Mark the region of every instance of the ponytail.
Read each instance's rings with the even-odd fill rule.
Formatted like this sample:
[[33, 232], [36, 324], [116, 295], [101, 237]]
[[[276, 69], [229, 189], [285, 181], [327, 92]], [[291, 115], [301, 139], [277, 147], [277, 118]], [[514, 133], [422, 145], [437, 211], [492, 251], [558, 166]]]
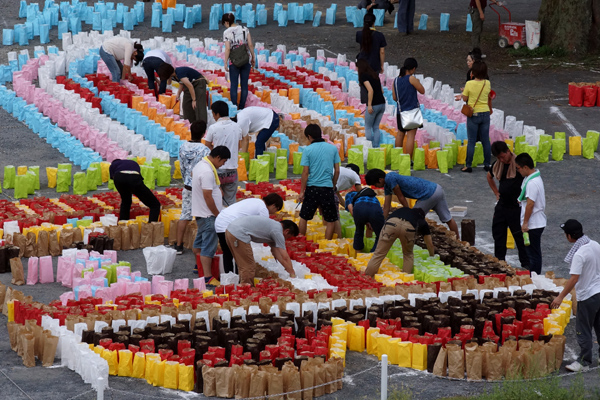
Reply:
[[407, 72], [414, 69], [418, 67], [417, 59], [413, 58], [408, 58], [404, 61], [404, 65], [401, 67], [399, 75], [401, 77], [405, 76]]
[[134, 57], [136, 66], [141, 62], [143, 61], [144, 57], [144, 49], [142, 45], [138, 42], [135, 42], [133, 46], [134, 46], [134, 50], [136, 51], [136, 56]]
[[402, 77], [406, 75], [406, 71], [407, 71], [405, 67], [403, 67], [405, 66], [401, 67], [400, 71], [399, 76]]
[[372, 44], [372, 32], [371, 28], [375, 22], [375, 16], [372, 14], [366, 14], [363, 19], [362, 39], [361, 44], [361, 50], [366, 53], [370, 53]]

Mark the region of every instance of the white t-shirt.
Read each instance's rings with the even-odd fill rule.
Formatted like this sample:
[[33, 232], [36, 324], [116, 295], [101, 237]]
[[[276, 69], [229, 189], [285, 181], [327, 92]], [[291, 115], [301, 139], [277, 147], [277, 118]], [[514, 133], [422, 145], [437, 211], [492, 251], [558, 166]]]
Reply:
[[245, 135], [242, 134], [242, 130], [239, 125], [232, 121], [227, 117], [222, 117], [215, 123], [208, 128], [205, 138], [206, 141], [213, 143], [213, 148], [219, 146], [225, 146], [231, 151], [231, 158], [219, 169], [237, 169], [238, 165], [238, 160], [239, 142]]
[[122, 37], [114, 37], [107, 39], [102, 43], [102, 47], [105, 52], [115, 57], [116, 60], [123, 61], [123, 64], [127, 66], [131, 66], [131, 58], [135, 49], [132, 41], [126, 38]]
[[271, 109], [263, 107], [251, 106], [252, 107], [247, 107], [237, 113], [237, 123], [242, 129], [243, 136], [246, 136], [250, 132], [258, 132], [271, 126], [274, 115]]
[[145, 54], [144, 59], [151, 57], [155, 57], [159, 58], [165, 62], [165, 63], [172, 64], [172, 62], [170, 58], [167, 53], [162, 50], [158, 49], [157, 49], [149, 51]]
[[204, 218], [214, 215], [207, 205], [203, 195], [203, 190], [212, 190], [212, 195], [215, 205], [220, 212], [222, 208], [222, 193], [219, 185], [217, 185], [212, 166], [207, 161], [203, 159], [194, 167], [192, 175], [192, 216]]
[[599, 293], [600, 293], [600, 244], [595, 241], [591, 241], [587, 244], [581, 246], [575, 254], [571, 263], [570, 274], [579, 275], [579, 279], [575, 286], [576, 291], [577, 301], [583, 301]]
[[361, 184], [361, 180], [359, 175], [355, 172], [349, 168], [343, 167], [339, 167], [339, 175], [337, 183], [337, 191], [344, 191], [352, 188], [356, 184]]
[[[533, 210], [528, 223], [529, 229], [545, 228], [547, 219], [544, 212], [546, 203], [545, 198], [545, 191], [543, 182], [540, 175], [528, 181], [526, 191], [526, 200], [521, 202], [521, 217], [520, 220], [523, 225], [527, 201], [528, 198], [535, 202]], [[521, 188], [525, 185], [526, 179], [524, 179]]]
[[232, 49], [238, 45], [245, 44], [248, 42], [249, 30], [248, 28], [240, 25], [235, 25], [237, 26], [230, 27], [225, 30], [223, 34], [223, 41], [229, 41]]
[[251, 199], [246, 199], [236, 203], [224, 209], [217, 217], [215, 223], [215, 229], [217, 233], [224, 233], [227, 229], [231, 222], [241, 217], [248, 216], [260, 216], [268, 218], [269, 216], [269, 212], [267, 207], [262, 199], [250, 198]]

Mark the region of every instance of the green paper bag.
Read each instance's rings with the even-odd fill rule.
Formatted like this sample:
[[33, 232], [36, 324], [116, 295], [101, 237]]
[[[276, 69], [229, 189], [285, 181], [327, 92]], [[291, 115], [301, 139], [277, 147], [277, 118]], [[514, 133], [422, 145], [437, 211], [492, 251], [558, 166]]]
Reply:
[[358, 166], [360, 171], [360, 175], [365, 173], [364, 163], [364, 159], [363, 155], [362, 150], [356, 148], [354, 149], [350, 149], [348, 153], [348, 163], [350, 164], [354, 164]]
[[351, 149], [359, 149], [361, 153], [362, 151], [364, 154], [364, 148], [362, 144], [356, 144], [351, 146]]
[[258, 160], [259, 159], [254, 159], [250, 160], [250, 166], [248, 172], [248, 180], [251, 181], [256, 179], [256, 167]]
[[536, 163], [537, 157], [537, 147], [532, 145], [524, 144], [522, 147], [524, 152], [529, 154], [534, 162], [534, 166], [536, 166], [537, 162]]
[[28, 181], [28, 188], [27, 186], [28, 194], [30, 195], [35, 193], [35, 183], [37, 176], [33, 171], [28, 170], [26, 174]]
[[72, 164], [70, 163], [59, 163], [58, 165], [58, 169], [67, 169], [69, 171], [69, 175], [72, 176]]
[[514, 151], [515, 155], [518, 155], [524, 152], [524, 147], [522, 146], [526, 145], [526, 140], [525, 136], [519, 136], [515, 138], [514, 145]]
[[367, 165], [367, 169], [369, 170], [377, 168], [378, 169], [385, 170], [385, 155], [383, 149], [373, 148], [369, 148], [368, 151]]
[[390, 152], [391, 160], [391, 164], [390, 168], [393, 170], [398, 170], [400, 167], [400, 155], [403, 154], [403, 150], [400, 146], [399, 148], [392, 148]]
[[[444, 150], [448, 152], [447, 161], [447, 165], [448, 169], [452, 169], [454, 167], [455, 163], [454, 149], [452, 145], [451, 144], [447, 144], [449, 145], [444, 146]], [[438, 163], [439, 165], [439, 160]]]
[[280, 156], [282, 157], [277, 157], [276, 179], [282, 180], [283, 179], [287, 179], [288, 166], [287, 157], [288, 156]]
[[88, 191], [88, 177], [90, 178], [89, 180], [93, 180], [91, 175], [87, 175], [83, 172], [76, 172], [73, 177], [73, 193], [77, 195], [85, 195]]
[[69, 192], [69, 188], [71, 185], [71, 173], [69, 169], [65, 168], [59, 168], [57, 172], [57, 180], [56, 191], [59, 193], [65, 192]]
[[437, 151], [436, 155], [437, 157], [438, 167], [441, 173], [448, 173], [448, 151], [446, 150], [439, 150], [441, 151]]
[[16, 170], [15, 166], [11, 165], [8, 165], [4, 167], [4, 189], [14, 189], [15, 185]]
[[267, 156], [269, 157], [268, 162], [269, 160], [269, 171], [270, 173], [274, 172], [274, 168], [277, 154], [276, 153], [275, 151], [265, 151], [262, 156], [257, 157], [257, 158], [262, 159], [261, 157]]
[[276, 154], [276, 156], [277, 158], [282, 157], [288, 158], [288, 151], [289, 150], [280, 148], [281, 149], [277, 149]]
[[586, 138], [592, 138], [593, 140], [593, 149], [595, 153], [598, 149], [599, 140], [600, 136], [600, 132], [595, 131], [593, 130], [589, 130], [588, 132], [587, 130]]
[[157, 186], [163, 187], [167, 187], [170, 186], [171, 182], [171, 165], [168, 163], [163, 162], [163, 163], [158, 166], [157, 175]]
[[550, 135], [541, 135], [538, 145], [537, 157], [536, 161], [543, 163], [548, 162], [551, 148], [552, 146], [552, 139]]
[[89, 191], [93, 191], [97, 190], [97, 184], [96, 175], [97, 169], [95, 168], [90, 168], [86, 171], [86, 175], [87, 189]]
[[30, 180], [27, 175], [15, 175], [14, 190], [14, 199], [23, 199], [28, 197], [28, 188]]
[[583, 158], [589, 159], [593, 159], [594, 157], [595, 138], [593, 137], [587, 137], [582, 139], [582, 154]]
[[143, 165], [141, 165], [140, 168], [142, 177], [144, 181], [144, 183], [148, 188], [152, 190], [155, 189], [155, 170], [153, 166]]
[[481, 142], [477, 142], [475, 146], [475, 149], [472, 162], [472, 167], [475, 167], [480, 164], [483, 164], [484, 160], [483, 148]]
[[351, 225], [344, 227], [344, 231], [343, 234], [344, 238], [353, 238], [355, 234], [356, 230], [356, 226], [354, 225]]
[[430, 149], [432, 149], [436, 148], [441, 147], [439, 141], [430, 141], [429, 146]]
[[115, 182], [111, 179], [109, 179], [108, 184], [108, 189], [111, 190], [116, 190], [114, 183]]
[[391, 164], [391, 150], [395, 147], [391, 144], [380, 144], [380, 148], [384, 148], [385, 150], [385, 164], [386, 166]]
[[399, 158], [400, 158], [400, 163], [398, 170], [399, 175], [408, 176], [412, 175], [411, 174], [410, 169], [411, 171], [411, 162], [410, 155], [408, 154], [401, 154]]
[[248, 171], [249, 171], [250, 164], [250, 160], [249, 153], [247, 152], [239, 152], [239, 157], [243, 158], [245, 162], [247, 172]]
[[562, 161], [563, 157], [566, 152], [566, 141], [563, 137], [563, 139], [557, 138], [559, 139], [553, 139], [552, 142], [552, 159], [555, 161]]
[[296, 152], [292, 154], [293, 160], [293, 174], [297, 175], [302, 174], [303, 170], [303, 166], [301, 165], [302, 153], [300, 152]]
[[418, 148], [414, 150], [413, 161], [413, 168], [415, 171], [420, 170], [425, 170], [425, 152], [423, 148]]
[[152, 159], [151, 166], [155, 168], [155, 171], [157, 171], [159, 166], [164, 162], [159, 158], [155, 158], [157, 157], [153, 158]]
[[40, 188], [40, 184], [39, 173], [40, 167], [38, 166], [30, 166], [28, 170], [33, 172], [36, 176], [34, 183], [34, 188], [35, 190], [39, 190]]
[[256, 183], [263, 182], [268, 182], [269, 180], [269, 163], [266, 161], [262, 160], [258, 160], [256, 164]]
[[554, 139], [565, 139], [566, 141], [566, 133], [564, 132], [555, 132]]
[[77, 225], [75, 226], [79, 227], [83, 226], [84, 227], [89, 227], [93, 222], [93, 220], [91, 219], [81, 219], [77, 221]]
[[95, 169], [94, 171], [93, 169], [94, 178], [96, 186], [101, 186], [103, 182], [102, 181], [102, 167], [100, 162], [93, 162], [95, 163], [91, 163], [88, 169], [87, 173], [89, 174], [91, 168]]

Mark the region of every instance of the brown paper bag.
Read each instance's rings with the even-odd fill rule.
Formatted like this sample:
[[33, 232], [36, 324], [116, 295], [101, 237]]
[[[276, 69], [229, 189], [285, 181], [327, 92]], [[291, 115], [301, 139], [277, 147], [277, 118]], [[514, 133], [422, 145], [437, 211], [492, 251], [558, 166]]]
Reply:
[[23, 266], [20, 258], [11, 258], [10, 261], [12, 276], [11, 284], [19, 286], [24, 285], [25, 281], [24, 276]]
[[491, 342], [485, 342], [482, 346], [478, 347], [482, 353], [482, 378], [486, 378], [487, 377], [487, 373], [488, 357], [489, 353], [493, 353], [497, 351], [497, 346], [495, 343]]
[[9, 286], [5, 286], [5, 293], [2, 310], [2, 314], [8, 317], [8, 309], [7, 304], [11, 299], [12, 301], [12, 295], [13, 289]]
[[546, 354], [547, 373], [551, 373], [555, 371], [557, 369], [556, 362], [556, 351], [557, 343], [555, 342], [549, 342], [544, 345], [544, 349]]
[[503, 375], [503, 362], [502, 353], [496, 352], [497, 353], [489, 352], [485, 354], [487, 363], [486, 368], [486, 376], [488, 381], [496, 381], [501, 379]]
[[243, 365], [237, 369], [237, 372], [235, 376], [235, 398], [240, 399], [249, 397], [250, 383], [252, 374], [256, 371], [258, 371], [258, 366], [249, 366]]
[[35, 339], [32, 333], [27, 333], [22, 336], [23, 354], [23, 362], [26, 367], [35, 367]]
[[7, 326], [8, 332], [10, 345], [12, 350], [16, 352], [17, 350], [17, 343], [18, 339], [19, 327], [14, 321], [7, 322]]
[[[210, 367], [205, 365], [202, 367], [203, 387], [203, 392], [204, 396], [208, 397], [212, 397], [216, 396], [216, 368]], [[219, 368], [222, 369], [224, 368]]]
[[35, 249], [36, 241], [36, 234], [33, 232], [28, 232], [26, 238], [26, 244], [23, 257], [32, 257], [36, 256], [36, 247]]
[[44, 367], [48, 367], [53, 366], [56, 353], [59, 338], [49, 333], [45, 335], [43, 351], [42, 363]]
[[27, 242], [27, 240], [25, 236], [20, 233], [14, 233], [12, 237], [12, 241], [14, 246], [19, 247], [19, 257], [23, 257]]
[[128, 227], [130, 239], [130, 245], [132, 249], [139, 249], [140, 247], [140, 232], [138, 224], [129, 224]]
[[267, 371], [256, 370], [251, 376], [250, 382], [249, 395], [250, 398], [255, 397], [262, 397], [266, 395], [268, 382], [267, 379]]
[[433, 370], [433, 374], [437, 376], [443, 376], [443, 377], [447, 376], [447, 349], [443, 347], [442, 347], [435, 362]]
[[216, 380], [216, 396], [219, 397], [230, 398], [234, 397], [235, 393], [235, 388], [234, 369], [226, 367], [220, 368], [215, 368]]
[[[297, 391], [301, 390], [301, 384], [300, 373], [292, 361], [287, 361], [282, 368], [283, 381], [283, 385], [284, 392], [289, 394], [286, 396], [288, 400], [302, 400], [302, 393]], [[291, 392], [296, 392], [294, 393], [290, 393]]]
[[466, 369], [467, 377], [467, 381], [480, 381], [482, 378], [482, 354], [478, 347], [477, 343], [470, 343], [465, 346]]
[[77, 243], [78, 242], [83, 242], [83, 233], [81, 228], [79, 227], [75, 228], [74, 227], [73, 242]]
[[344, 361], [342, 358], [338, 357], [334, 357], [333, 360], [335, 360], [337, 364], [336, 372], [337, 386], [337, 390], [342, 390], [343, 388], [343, 381], [342, 381], [344, 373]]
[[319, 397], [325, 394], [325, 389], [323, 384], [326, 383], [325, 378], [325, 374], [323, 362], [323, 358], [315, 358], [308, 361], [312, 361], [314, 374], [314, 383], [315, 389], [314, 387], [313, 393], [314, 397]]
[[[509, 366], [505, 370], [505, 375], [506, 379], [524, 379], [525, 354], [526, 352], [514, 351], [507, 351], [503, 353], [503, 365], [506, 365], [507, 358], [509, 357]], [[508, 353], [511, 356], [507, 356]]]
[[283, 386], [283, 377], [281, 371], [274, 370], [268, 373], [268, 389], [267, 391], [269, 400], [283, 400], [284, 396], [280, 393], [284, 393]]
[[34, 351], [34, 355], [41, 361], [43, 353], [44, 337], [43, 328], [37, 325], [35, 320], [25, 320], [25, 324], [29, 331], [33, 334], [35, 341]]
[[113, 245], [113, 250], [117, 251], [121, 250], [122, 238], [122, 229], [120, 226], [116, 225], [117, 226], [110, 226], [107, 228], [108, 232], [108, 236], [114, 240]]
[[121, 250], [131, 250], [132, 248], [131, 244], [131, 240], [129, 232], [129, 228], [125, 225], [120, 225], [119, 228], [121, 231]]
[[177, 236], [178, 224], [179, 220], [175, 220], [175, 219], [170, 221], [169, 227], [168, 244], [172, 246], [176, 244], [177, 240]]
[[325, 386], [325, 393], [328, 394], [334, 393], [337, 389], [337, 381], [336, 383], [337, 375], [337, 364], [338, 363], [331, 359], [324, 364], [325, 374], [326, 377], [325, 382], [331, 383], [327, 386]]
[[54, 230], [49, 232], [49, 236], [48, 241], [49, 247], [48, 247], [50, 255], [54, 257], [57, 256], [61, 255], [62, 251], [58, 241], [58, 235], [56, 230]]
[[152, 236], [152, 246], [154, 247], [162, 245], [164, 245], [165, 241], [164, 240], [164, 224], [161, 222], [153, 222], [151, 223], [153, 231]]
[[152, 247], [153, 245], [153, 226], [147, 223], [142, 223], [141, 227], [140, 244], [140, 248]]
[[464, 365], [464, 354], [463, 350], [459, 348], [452, 348], [448, 349], [448, 376], [452, 378], [463, 379], [465, 374]]
[[0, 311], [3, 311], [4, 303], [6, 295], [7, 290], [7, 286], [0, 282]]
[[315, 384], [314, 375], [314, 370], [308, 361], [302, 361], [300, 370], [301, 378], [301, 386], [303, 390], [302, 395], [302, 400], [312, 400], [314, 392], [312, 388]]
[[564, 352], [566, 341], [566, 337], [563, 335], [554, 335], [549, 341], [555, 343], [555, 357], [556, 355], [555, 366], [558, 370], [562, 364], [563, 360]]
[[526, 358], [527, 363], [525, 367], [525, 375], [531, 378], [535, 378], [544, 376], [547, 372], [546, 359], [546, 352], [544, 348], [544, 345], [539, 342], [534, 342], [528, 358]]
[[60, 238], [60, 247], [63, 248], [70, 248], [72, 244], [74, 241], [74, 229], [64, 229], [61, 231]]
[[40, 230], [38, 234], [37, 246], [37, 257], [41, 257], [49, 255], [49, 236], [48, 232], [44, 230]]

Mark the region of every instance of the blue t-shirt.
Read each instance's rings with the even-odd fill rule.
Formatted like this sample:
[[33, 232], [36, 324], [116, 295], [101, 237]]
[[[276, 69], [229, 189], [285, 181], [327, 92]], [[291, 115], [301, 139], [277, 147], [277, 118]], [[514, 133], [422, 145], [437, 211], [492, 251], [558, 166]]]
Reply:
[[201, 73], [194, 69], [189, 67], [179, 67], [175, 69], [176, 74], [176, 78], [173, 79], [177, 81], [178, 82], [184, 78], [188, 78], [189, 81], [192, 82], [202, 77]]
[[302, 153], [301, 166], [309, 166], [309, 174], [307, 186], [322, 187], [333, 187], [333, 171], [335, 163], [340, 163], [340, 159], [337, 147], [326, 142], [322, 141], [323, 142], [314, 142], [306, 147]]
[[384, 191], [385, 195], [392, 195], [394, 187], [399, 186], [402, 193], [405, 197], [420, 200], [427, 199], [433, 195], [437, 187], [437, 184], [420, 178], [409, 176], [402, 176], [395, 172], [386, 173]]
[[375, 207], [382, 211], [381, 205], [377, 197], [373, 196], [364, 195], [355, 200], [356, 195], [360, 192], [353, 191], [346, 194], [345, 199], [345, 205], [346, 203], [345, 209], [349, 212], [348, 206], [352, 204], [355, 206], [362, 203], [371, 207]]

